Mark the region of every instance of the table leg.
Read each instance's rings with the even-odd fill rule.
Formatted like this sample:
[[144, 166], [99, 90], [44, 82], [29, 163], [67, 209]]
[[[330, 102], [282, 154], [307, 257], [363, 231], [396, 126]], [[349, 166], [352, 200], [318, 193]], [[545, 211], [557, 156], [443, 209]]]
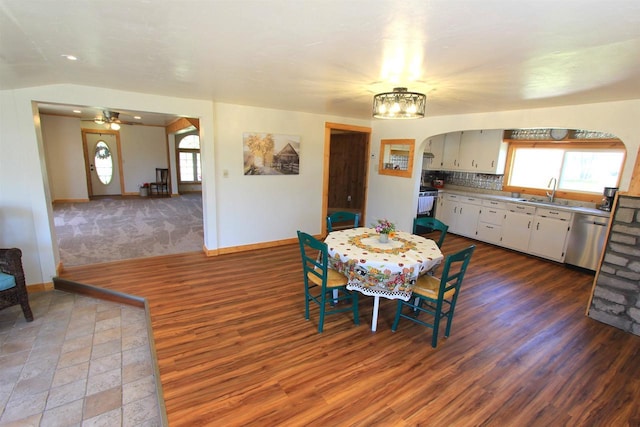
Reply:
[[379, 308], [379, 304], [380, 296], [376, 295], [374, 297], [374, 302], [372, 318], [372, 323], [371, 330], [375, 332], [377, 329], [378, 312]]

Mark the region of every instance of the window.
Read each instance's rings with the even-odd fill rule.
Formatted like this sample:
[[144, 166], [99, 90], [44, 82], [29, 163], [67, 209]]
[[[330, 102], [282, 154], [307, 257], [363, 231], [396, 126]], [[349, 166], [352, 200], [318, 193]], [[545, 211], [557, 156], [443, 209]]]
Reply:
[[113, 159], [109, 147], [104, 140], [99, 140], [96, 145], [94, 155], [94, 163], [97, 175], [99, 179], [104, 185], [108, 185], [112, 181], [113, 175]]
[[200, 151], [200, 145], [199, 136], [196, 134], [186, 134], [178, 143], [178, 163], [179, 183], [199, 183], [202, 181], [201, 174]]
[[604, 187], [617, 187], [626, 152], [621, 142], [605, 143], [583, 142], [561, 143], [549, 143], [521, 142], [511, 141], [509, 149], [510, 166], [508, 175], [505, 180], [507, 191], [532, 190], [527, 192], [534, 194], [544, 194], [536, 190], [547, 191], [552, 177], [558, 180], [557, 190], [570, 197], [580, 200], [588, 200], [591, 194], [601, 196]]

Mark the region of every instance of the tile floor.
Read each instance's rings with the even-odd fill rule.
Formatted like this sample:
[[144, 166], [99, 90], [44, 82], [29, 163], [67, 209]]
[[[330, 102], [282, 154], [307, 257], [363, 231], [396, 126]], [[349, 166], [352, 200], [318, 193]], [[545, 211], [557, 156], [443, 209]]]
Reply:
[[150, 350], [144, 309], [54, 290], [30, 294], [30, 304], [36, 320], [26, 323], [19, 305], [0, 310], [0, 426], [162, 426], [155, 381], [155, 373]]

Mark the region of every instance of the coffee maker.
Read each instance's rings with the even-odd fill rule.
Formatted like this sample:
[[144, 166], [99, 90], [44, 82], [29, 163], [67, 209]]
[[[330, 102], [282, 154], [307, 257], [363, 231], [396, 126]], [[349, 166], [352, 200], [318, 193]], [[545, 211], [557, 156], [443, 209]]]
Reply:
[[618, 187], [604, 187], [603, 198], [601, 204], [598, 208], [604, 211], [611, 211], [616, 193], [618, 191]]

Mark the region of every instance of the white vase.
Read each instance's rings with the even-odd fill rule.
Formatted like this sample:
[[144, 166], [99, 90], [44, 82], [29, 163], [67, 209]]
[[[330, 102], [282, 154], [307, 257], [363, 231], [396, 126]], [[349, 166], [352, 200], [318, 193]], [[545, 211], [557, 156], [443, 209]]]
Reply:
[[380, 233], [379, 237], [379, 241], [382, 243], [388, 243], [389, 238], [389, 234], [387, 233]]

